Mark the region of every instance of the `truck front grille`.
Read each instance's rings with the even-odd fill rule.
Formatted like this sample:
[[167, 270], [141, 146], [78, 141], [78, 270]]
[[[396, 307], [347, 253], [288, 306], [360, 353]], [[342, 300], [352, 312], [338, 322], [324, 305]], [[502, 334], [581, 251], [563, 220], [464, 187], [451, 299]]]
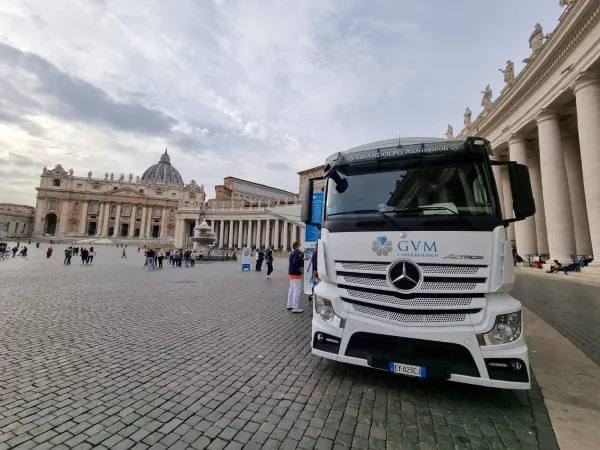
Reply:
[[427, 324], [442, 324], [463, 325], [468, 324], [466, 313], [420, 313], [409, 314], [398, 312], [394, 312], [368, 306], [359, 304], [352, 304], [351, 307], [355, 312], [370, 315], [393, 322], [397, 322], [403, 324], [419, 324], [424, 326]]
[[[485, 307], [489, 270], [489, 266], [440, 264], [419, 264], [423, 280], [418, 290], [409, 294], [400, 292], [388, 281], [387, 274], [390, 264], [377, 262], [362, 262], [340, 261], [335, 264], [340, 297], [345, 301], [352, 303], [351, 310], [356, 313], [365, 315], [385, 321], [413, 326], [452, 325], [465, 325], [471, 323], [469, 315], [480, 313]], [[424, 312], [419, 315], [414, 313], [417, 309]]]

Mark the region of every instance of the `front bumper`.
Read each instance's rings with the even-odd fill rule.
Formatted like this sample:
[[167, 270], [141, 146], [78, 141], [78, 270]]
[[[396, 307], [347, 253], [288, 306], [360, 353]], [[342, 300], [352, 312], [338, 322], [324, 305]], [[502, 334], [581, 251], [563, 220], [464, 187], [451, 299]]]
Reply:
[[[530, 389], [531, 381], [527, 347], [524, 340], [524, 330], [518, 340], [511, 344], [479, 347], [475, 327], [404, 327], [365, 317], [346, 313], [341, 327], [325, 322], [314, 311], [312, 323], [312, 353], [321, 357], [341, 362], [385, 370], [390, 362], [395, 362], [423, 366], [427, 368], [427, 378], [441, 379], [475, 385], [508, 389]], [[523, 364], [520, 372], [510, 368], [510, 361], [519, 361]], [[323, 335], [320, 341], [315, 338], [319, 332]]]

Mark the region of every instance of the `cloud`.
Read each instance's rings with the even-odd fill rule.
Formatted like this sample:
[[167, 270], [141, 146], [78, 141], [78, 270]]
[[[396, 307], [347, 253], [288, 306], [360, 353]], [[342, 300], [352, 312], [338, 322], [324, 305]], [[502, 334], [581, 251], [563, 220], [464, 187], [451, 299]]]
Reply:
[[106, 126], [119, 130], [137, 132], [149, 135], [159, 135], [167, 133], [177, 121], [163, 112], [137, 104], [125, 103], [112, 98], [104, 91], [82, 80], [62, 72], [49, 62], [37, 55], [21, 51], [4, 43], [0, 43], [0, 70], [6, 79], [11, 72], [14, 78], [20, 75], [23, 79], [31, 80], [28, 84], [33, 93], [47, 100], [44, 109], [36, 112], [44, 113], [71, 121], [90, 123]]
[[[0, 154], [1, 171], [22, 171], [19, 186], [0, 180], [3, 200], [32, 203], [42, 167], [59, 163], [80, 173], [142, 173], [168, 146], [172, 161], [186, 181], [193, 178], [210, 192], [227, 174], [294, 191], [298, 188], [296, 171], [321, 164], [329, 154], [371, 141], [403, 135], [443, 136], [449, 121], [458, 129], [466, 105], [477, 115], [481, 89], [490, 82], [495, 93], [502, 87], [502, 75], [497, 70], [508, 59], [518, 61], [529, 53], [527, 39], [536, 21], [542, 23], [546, 32], [551, 31], [561, 10], [545, 0], [521, 2], [518, 16], [507, 2], [399, 2], [395, 0], [356, 1], [316, 0], [263, 2], [258, 0], [178, 0], [177, 5], [161, 0], [126, 0], [62, 0], [60, 9], [53, 1], [3, 0], [0, 4]], [[33, 163], [19, 163], [8, 154], [26, 155]]]

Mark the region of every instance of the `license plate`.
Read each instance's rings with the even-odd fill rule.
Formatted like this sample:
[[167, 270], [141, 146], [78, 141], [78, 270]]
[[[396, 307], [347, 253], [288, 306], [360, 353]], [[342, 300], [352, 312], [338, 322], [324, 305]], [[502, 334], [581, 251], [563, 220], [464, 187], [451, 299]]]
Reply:
[[418, 366], [410, 365], [399, 363], [390, 362], [389, 365], [390, 371], [393, 373], [408, 376], [422, 378], [426, 378], [426, 368]]

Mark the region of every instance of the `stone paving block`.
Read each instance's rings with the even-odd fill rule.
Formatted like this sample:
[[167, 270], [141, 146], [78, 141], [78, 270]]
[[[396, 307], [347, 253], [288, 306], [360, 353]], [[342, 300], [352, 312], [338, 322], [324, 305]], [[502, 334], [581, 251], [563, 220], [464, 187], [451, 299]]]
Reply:
[[[0, 266], [0, 276], [9, 290], [0, 301], [0, 308], [24, 325], [11, 328], [0, 315], [0, 341], [12, 343], [6, 353], [10, 366], [1, 360], [4, 394], [0, 401], [0, 444], [13, 448], [24, 445], [110, 449], [120, 446], [127, 449], [204, 448], [380, 448], [383, 441], [386, 448], [436, 448], [553, 447], [555, 439], [539, 387], [529, 392], [501, 391], [455, 384], [399, 378], [383, 372], [326, 361], [310, 354], [310, 314], [293, 316], [274, 307], [289, 284], [282, 270], [267, 287], [262, 276], [240, 272], [238, 266], [217, 263], [182, 269], [169, 267], [151, 273], [140, 270], [138, 258], [121, 261], [117, 248], [103, 247], [100, 259], [89, 267], [64, 267], [56, 260], [31, 255], [25, 271], [19, 269], [20, 259]], [[550, 310], [544, 312], [567, 329], [570, 320]], [[250, 291], [258, 293], [250, 309], [240, 300]], [[561, 301], [559, 294], [527, 296], [533, 303], [539, 298]], [[39, 355], [53, 354], [52, 364], [41, 365]], [[587, 354], [594, 354], [599, 345], [593, 344]], [[583, 339], [581, 335], [569, 337], [576, 343]], [[27, 299], [27, 308], [22, 308], [22, 298]], [[60, 352], [48, 343], [59, 344]], [[28, 274], [37, 275], [33, 283]]]

